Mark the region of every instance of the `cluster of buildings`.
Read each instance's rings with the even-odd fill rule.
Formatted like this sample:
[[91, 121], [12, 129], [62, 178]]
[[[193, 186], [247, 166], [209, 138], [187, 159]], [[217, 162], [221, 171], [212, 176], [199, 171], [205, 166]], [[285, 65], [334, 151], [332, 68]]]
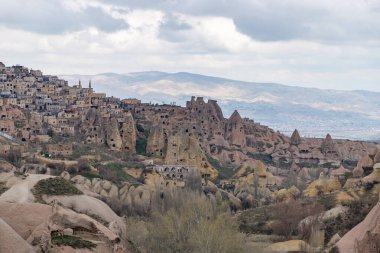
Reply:
[[[77, 135], [79, 133], [86, 134], [87, 129], [85, 129], [83, 124], [90, 109], [96, 109], [101, 118], [105, 120], [115, 117], [120, 125], [123, 122], [125, 111], [121, 108], [122, 100], [112, 97], [106, 97], [106, 93], [96, 93], [91, 86], [91, 80], [87, 87], [82, 87], [80, 80], [77, 85], [69, 86], [67, 81], [61, 79], [56, 76], [49, 75], [45, 75], [39, 70], [29, 69], [23, 66], [6, 66], [0, 62], [0, 133], [6, 137], [9, 136], [21, 142], [44, 143], [49, 142], [52, 136], [64, 136], [68, 137]], [[71, 150], [50, 146], [51, 150], [56, 154], [65, 155], [70, 154]], [[138, 103], [139, 101], [134, 99], [124, 100], [124, 103]], [[107, 133], [103, 133], [103, 138], [107, 138]]]

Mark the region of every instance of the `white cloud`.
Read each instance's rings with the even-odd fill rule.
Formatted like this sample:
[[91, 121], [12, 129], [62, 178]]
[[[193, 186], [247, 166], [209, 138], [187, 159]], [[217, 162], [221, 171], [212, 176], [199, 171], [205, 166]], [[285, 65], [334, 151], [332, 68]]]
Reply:
[[[60, 2], [65, 10], [65, 17], [85, 15], [88, 10], [92, 8], [101, 11], [109, 19], [124, 23], [124, 27], [112, 29], [113, 21], [104, 29], [101, 23], [91, 23], [96, 17], [86, 18], [86, 25], [68, 29], [61, 27], [61, 33], [43, 33], [28, 28], [27, 22], [35, 22], [31, 20], [22, 21], [22, 17], [17, 15], [14, 4], [7, 4], [17, 18], [17, 28], [11, 23], [0, 23], [0, 60], [8, 64], [21, 64], [41, 69], [49, 73], [72, 73], [93, 74], [103, 72], [119, 72], [123, 73], [136, 71], [157, 70], [174, 72], [185, 71], [259, 82], [271, 82], [328, 88], [347, 89], [367, 89], [380, 90], [379, 83], [380, 77], [379, 70], [380, 40], [372, 35], [378, 33], [378, 26], [374, 24], [380, 14], [378, 2], [373, 0], [361, 1], [311, 1], [306, 4], [293, 0], [288, 0], [289, 9], [281, 9], [286, 3], [273, 0], [267, 2], [239, 0], [235, 7], [223, 1], [213, 9], [203, 1], [184, 2], [183, 6], [187, 7], [188, 11], [171, 1], [161, 5], [144, 1], [139, 4], [122, 5], [119, 1], [114, 3], [82, 0], [69, 0]], [[40, 16], [45, 5], [54, 8], [47, 2], [37, 0], [35, 8], [29, 3], [27, 9], [31, 12], [36, 8]], [[258, 35], [262, 33], [285, 33], [271, 40], [264, 40]], [[282, 21], [284, 26], [283, 32], [273, 28], [272, 19], [277, 22]], [[245, 9], [251, 13], [252, 20], [244, 19]], [[236, 17], [237, 10], [242, 10], [241, 17]], [[249, 25], [249, 30], [244, 29], [244, 24]], [[292, 13], [300, 10], [306, 13]], [[163, 29], [168, 33], [163, 36]], [[278, 15], [265, 17], [269, 14]]]

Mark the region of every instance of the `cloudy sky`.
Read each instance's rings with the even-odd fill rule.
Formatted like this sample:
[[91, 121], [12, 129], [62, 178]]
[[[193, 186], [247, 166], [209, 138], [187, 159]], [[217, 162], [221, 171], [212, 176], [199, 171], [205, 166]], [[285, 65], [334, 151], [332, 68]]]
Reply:
[[173, 72], [185, 71], [248, 81], [271, 82], [312, 87], [342, 89], [364, 89], [380, 91], [380, 0], [183, 0], [27, 0], [0, 0], [0, 60], [8, 65], [19, 64], [34, 68], [39, 68], [50, 74], [94, 74], [108, 72], [123, 73], [154, 70]]

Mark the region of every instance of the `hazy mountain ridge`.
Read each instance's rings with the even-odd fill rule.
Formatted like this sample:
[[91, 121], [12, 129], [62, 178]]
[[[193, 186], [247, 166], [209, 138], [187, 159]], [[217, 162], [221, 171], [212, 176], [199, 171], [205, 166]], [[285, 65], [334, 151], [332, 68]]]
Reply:
[[175, 73], [168, 73], [155, 71], [124, 74], [106, 73], [95, 75], [60, 75], [72, 84], [81, 79], [83, 84], [91, 78], [95, 90], [105, 92], [109, 95], [122, 98], [135, 97], [145, 102], [160, 103], [169, 103], [174, 102], [179, 105], [183, 105], [192, 95], [201, 96], [218, 100], [227, 118], [236, 108], [243, 116], [248, 117], [285, 133], [290, 133], [293, 129], [298, 128], [303, 136], [323, 136], [328, 132], [337, 138], [364, 139], [380, 139], [380, 105], [378, 101], [380, 97], [380, 93], [361, 90], [350, 91], [328, 90], [290, 86], [272, 83], [252, 83], [183, 72]]

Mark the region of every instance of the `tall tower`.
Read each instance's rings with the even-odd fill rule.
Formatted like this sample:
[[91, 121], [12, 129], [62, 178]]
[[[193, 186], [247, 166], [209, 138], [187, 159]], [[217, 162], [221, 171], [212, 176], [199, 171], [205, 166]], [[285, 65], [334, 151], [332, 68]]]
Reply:
[[81, 81], [82, 80], [79, 80], [79, 84], [78, 85], [80, 89], [82, 88]]
[[92, 94], [93, 92], [91, 81], [90, 79], [89, 81], [89, 94]]

